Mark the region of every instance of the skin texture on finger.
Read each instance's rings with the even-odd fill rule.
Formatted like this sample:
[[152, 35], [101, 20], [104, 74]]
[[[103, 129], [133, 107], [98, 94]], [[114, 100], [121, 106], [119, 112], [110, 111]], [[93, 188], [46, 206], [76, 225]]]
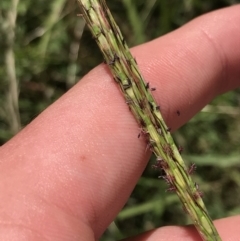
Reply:
[[[235, 15], [229, 15], [223, 10], [213, 12], [200, 17], [189, 23], [176, 31], [142, 46], [141, 53], [138, 52], [137, 60], [141, 59], [140, 65], [145, 66], [143, 71], [148, 81], [152, 82], [160, 93], [154, 92], [156, 98], [161, 107], [161, 111], [164, 115], [165, 119], [170, 127], [174, 129], [178, 128], [194, 115], [214, 97], [219, 94], [238, 87], [240, 82], [239, 77], [240, 73], [239, 62], [239, 49], [240, 45], [239, 36], [239, 26], [233, 19], [235, 17], [239, 18], [239, 6], [234, 9]], [[181, 114], [181, 118], [173, 118], [174, 113], [176, 117], [176, 110], [180, 110]], [[179, 101], [172, 101], [173, 98]], [[151, 44], [151, 49], [147, 46]]]
[[[46, 110], [28, 126], [0, 149], [0, 175], [0, 237], [9, 233], [8, 228], [17, 232], [21, 231], [28, 237], [21, 240], [33, 240], [32, 236], [36, 235], [35, 240], [85, 240], [98, 239], [101, 234], [123, 206], [147, 163], [150, 154], [146, 152], [146, 144], [143, 138], [138, 139], [139, 128], [123, 99], [106, 66], [102, 65], [93, 70], [81, 80], [78, 84]], [[240, 70], [239, 66], [240, 56], [240, 26], [235, 23], [240, 23], [240, 5], [214, 12], [199, 18], [176, 31], [158, 39], [133, 49], [134, 54], [146, 80], [157, 89], [154, 94], [168, 125], [173, 129], [177, 129], [188, 120], [213, 98], [220, 93], [233, 89], [240, 85]], [[179, 117], [176, 113], [177, 109], [182, 113]]]
[[[179, 227], [173, 226], [166, 226], [168, 227], [159, 228], [139, 235], [135, 237], [129, 238], [122, 240], [123, 241], [175, 241], [173, 240], [182, 241], [202, 241], [202, 240], [197, 233], [196, 229], [192, 226]], [[214, 223], [216, 226], [223, 241], [240, 241], [239, 230], [240, 216], [236, 216], [234, 217], [226, 218], [218, 220], [217, 219]]]

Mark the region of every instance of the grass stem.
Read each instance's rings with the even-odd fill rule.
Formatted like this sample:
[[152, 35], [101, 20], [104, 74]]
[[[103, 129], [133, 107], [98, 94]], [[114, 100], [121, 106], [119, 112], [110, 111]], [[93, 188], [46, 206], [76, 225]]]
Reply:
[[175, 191], [182, 203], [184, 209], [190, 216], [200, 235], [204, 241], [222, 241], [209, 215], [201, 198], [202, 194], [199, 190], [198, 185], [194, 183], [190, 175], [194, 170], [195, 166], [187, 168], [181, 156], [179, 151], [174, 142], [169, 129], [166, 125], [160, 112], [160, 109], [153, 97], [148, 83], [145, 82], [140, 72], [135, 59], [133, 58], [127, 45], [104, 0], [77, 0], [80, 6], [85, 20], [104, 57], [105, 61], [108, 65], [115, 80], [118, 84], [133, 114], [141, 127], [142, 131], [146, 138], [148, 147], [157, 157], [156, 167], [164, 170], [166, 174], [164, 177], [169, 186], [168, 191]]

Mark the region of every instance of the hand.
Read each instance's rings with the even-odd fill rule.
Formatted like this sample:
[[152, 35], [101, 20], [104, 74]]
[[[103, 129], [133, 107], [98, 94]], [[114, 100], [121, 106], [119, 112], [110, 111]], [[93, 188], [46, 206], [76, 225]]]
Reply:
[[[0, 149], [0, 240], [9, 241], [33, 240], [76, 241], [80, 240], [89, 241], [98, 240], [101, 235], [123, 206], [148, 162], [149, 154], [145, 152], [146, 147], [144, 140], [136, 137], [139, 131], [139, 127], [126, 105], [120, 92], [106, 66], [101, 64], [83, 78], [78, 84], [41, 114], [30, 124]], [[240, 86], [240, 5], [210, 13], [198, 18], [174, 32], [133, 49], [133, 54], [137, 59], [144, 76], [158, 91], [154, 92], [168, 126], [175, 130], [185, 123], [205, 105], [216, 96], [230, 90]], [[193, 227], [163, 227], [127, 240], [135, 241], [176, 240], [201, 240]], [[239, 228], [240, 216], [219, 220], [215, 223], [224, 241], [240, 239]], [[181, 110], [181, 116], [175, 120], [176, 109]]]

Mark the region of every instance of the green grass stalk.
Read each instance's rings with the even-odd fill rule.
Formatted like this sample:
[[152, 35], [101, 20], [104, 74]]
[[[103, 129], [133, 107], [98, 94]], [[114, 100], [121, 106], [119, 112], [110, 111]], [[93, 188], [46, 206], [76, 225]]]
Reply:
[[164, 170], [166, 174], [164, 178], [167, 182], [169, 186], [168, 191], [175, 191], [179, 197], [183, 205], [184, 210], [189, 214], [200, 235], [204, 241], [222, 241], [206, 209], [201, 197], [201, 193], [198, 189], [198, 185], [191, 180], [190, 173], [194, 170], [195, 166], [187, 168], [174, 142], [169, 129], [166, 125], [160, 112], [160, 109], [153, 97], [148, 83], [145, 82], [140, 72], [135, 59], [133, 58], [127, 45], [104, 0], [77, 0], [82, 10], [83, 16], [104, 57], [106, 63], [109, 66], [114, 79], [118, 84], [130, 109], [141, 127], [142, 133], [145, 137], [147, 141], [148, 148], [156, 155], [157, 159], [156, 167]]

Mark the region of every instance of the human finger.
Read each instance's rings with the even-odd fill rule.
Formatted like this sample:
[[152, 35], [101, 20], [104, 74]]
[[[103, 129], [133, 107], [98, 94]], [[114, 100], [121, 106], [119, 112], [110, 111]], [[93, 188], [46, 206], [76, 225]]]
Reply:
[[[36, 230], [28, 235], [40, 234], [49, 235], [55, 240], [77, 240], [84, 235], [90, 239], [98, 238], [123, 206], [147, 163], [149, 155], [146, 151], [146, 145], [143, 139], [138, 139], [139, 128], [124, 101], [106, 66], [101, 65], [92, 71], [77, 85], [45, 111], [18, 135], [1, 148], [0, 189], [5, 191], [0, 192], [1, 198], [0, 219], [9, 224], [9, 228], [24, 227], [28, 230]], [[240, 19], [239, 12], [240, 7], [236, 6], [208, 14], [197, 19], [176, 31], [158, 39], [133, 49], [133, 53], [137, 60], [147, 81], [156, 88], [155, 97], [160, 105], [164, 117], [171, 128], [176, 129], [190, 118], [208, 102], [217, 95], [239, 86], [240, 34], [238, 23]], [[181, 112], [180, 116], [175, 115], [177, 110]]]
[[[129, 238], [122, 240], [123, 241], [171, 241], [175, 240], [182, 241], [202, 241], [202, 240], [198, 234], [196, 229], [192, 225], [190, 226], [186, 226], [182, 227], [176, 226], [169, 226], [160, 228], [146, 232], [135, 237]], [[233, 217], [225, 218], [214, 221], [214, 223], [223, 241], [239, 241], [240, 239], [239, 230], [240, 216], [235, 216]]]

